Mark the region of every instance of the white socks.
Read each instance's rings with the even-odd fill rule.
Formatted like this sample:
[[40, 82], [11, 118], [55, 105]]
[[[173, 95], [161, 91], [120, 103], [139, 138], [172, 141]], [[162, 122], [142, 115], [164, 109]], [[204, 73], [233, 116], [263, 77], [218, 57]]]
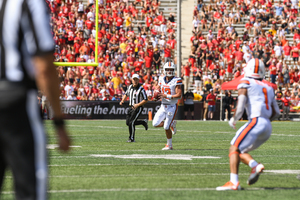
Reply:
[[251, 168], [255, 167], [259, 164], [253, 159], [251, 161], [250, 159], [248, 166]]
[[167, 144], [168, 146], [172, 146], [172, 137], [171, 139], [167, 139]]
[[[237, 185], [238, 181], [238, 174], [230, 173], [230, 180], [233, 184]], [[259, 164], [253, 159], [249, 162], [248, 166], [252, 168], [257, 166]]]
[[230, 181], [235, 185], [237, 185], [238, 181], [238, 174], [236, 174], [230, 173]]

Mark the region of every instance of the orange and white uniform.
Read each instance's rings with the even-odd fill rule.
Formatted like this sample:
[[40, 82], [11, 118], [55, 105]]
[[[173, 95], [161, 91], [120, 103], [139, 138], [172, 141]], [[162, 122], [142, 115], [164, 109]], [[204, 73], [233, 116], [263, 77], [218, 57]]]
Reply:
[[255, 149], [268, 140], [271, 134], [272, 130], [270, 119], [272, 115], [272, 105], [278, 109], [273, 88], [266, 84], [258, 80], [250, 78], [242, 78], [238, 87], [238, 89], [244, 88], [247, 89], [247, 98], [245, 106], [249, 121], [238, 130], [234, 138], [232, 139], [231, 144], [235, 146], [239, 149], [241, 153], [245, 153]]
[[[177, 104], [178, 98], [174, 98], [170, 99], [166, 98], [162, 98], [162, 102], [161, 106], [155, 115], [153, 121], [153, 126], [157, 126], [164, 120], [165, 120], [164, 124], [164, 128], [165, 130], [169, 130], [171, 124], [175, 117], [177, 110]], [[178, 85], [182, 85], [182, 82], [181, 78], [177, 77], [174, 76], [170, 81], [167, 81], [165, 77], [159, 79], [159, 85], [162, 93], [169, 95], [175, 95], [176, 93], [176, 86]]]

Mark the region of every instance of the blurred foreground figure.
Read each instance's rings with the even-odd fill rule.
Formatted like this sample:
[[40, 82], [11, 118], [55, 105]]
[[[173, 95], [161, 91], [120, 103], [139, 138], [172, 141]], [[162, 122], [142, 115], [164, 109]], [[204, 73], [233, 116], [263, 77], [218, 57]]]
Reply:
[[60, 149], [66, 152], [69, 148], [70, 141], [65, 129], [59, 102], [59, 84], [55, 68], [53, 64], [53, 55], [54, 49], [52, 37], [49, 24], [49, 15], [44, 1], [36, 0], [0, 0], [0, 97], [0, 188], [2, 184], [6, 168], [9, 167], [12, 171], [14, 182], [15, 194], [17, 200], [43, 200], [47, 199], [48, 170], [47, 167], [46, 137], [41, 118], [37, 100], [37, 87], [46, 95], [53, 109], [54, 115], [54, 122]]

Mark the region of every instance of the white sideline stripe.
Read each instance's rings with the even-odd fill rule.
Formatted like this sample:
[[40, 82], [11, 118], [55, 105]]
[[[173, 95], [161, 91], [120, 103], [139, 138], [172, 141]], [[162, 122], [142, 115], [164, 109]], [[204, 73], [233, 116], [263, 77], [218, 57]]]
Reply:
[[[52, 156], [48, 158], [53, 159], [66, 159], [83, 158], [91, 158], [91, 156]], [[278, 157], [286, 157], [293, 158], [298, 157], [296, 158], [300, 157], [300, 155], [284, 155], [282, 156], [275, 156]], [[274, 157], [274, 155], [253, 155], [253, 157]], [[220, 155], [217, 157], [222, 158], [226, 158], [229, 156], [225, 155]], [[100, 150], [103, 151], [113, 152], [115, 151], [120, 152], [117, 150]], [[140, 150], [141, 151], [148, 151], [146, 152], [153, 151], [160, 151], [161, 153], [161, 150]], [[125, 151], [127, 151], [132, 152], [130, 151], [135, 151], [135, 152], [139, 150], [122, 150]]]
[[264, 170], [264, 172], [274, 173], [281, 174], [300, 174], [300, 170]]
[[[53, 178], [81, 178], [88, 177], [86, 178], [93, 177], [91, 178], [98, 177], [143, 177], [162, 176], [229, 176], [229, 173], [198, 173], [194, 174], [129, 174], [123, 175], [125, 174], [109, 175], [53, 175], [48, 177]], [[240, 173], [239, 175], [243, 176], [244, 175], [249, 175], [249, 173]], [[14, 178], [11, 176], [7, 176], [4, 178]], [[265, 173], [264, 175], [266, 175]]]
[[[65, 126], [84, 127], [88, 127], [103, 128], [107, 128], [118, 129], [122, 129], [127, 127], [123, 127], [109, 126], [92, 126], [76, 125], [67, 125]], [[177, 131], [186, 132], [212, 132], [210, 131], [201, 131], [185, 130], [179, 130]], [[164, 129], [156, 128], [151, 128], [153, 129], [149, 129], [147, 130], [156, 131], [161, 131]], [[135, 129], [140, 129], [144, 130], [144, 128], [138, 128], [138, 127]], [[229, 131], [228, 133], [230, 133]]]
[[[124, 127], [108, 126], [92, 126], [76, 125], [67, 125], [65, 126], [83, 127], [87, 127], [104, 128], [121, 129], [125, 128]], [[185, 132], [205, 132], [220, 133], [224, 133], [235, 134], [235, 131], [231, 132], [224, 132], [218, 131], [214, 132], [210, 131], [205, 131], [189, 130], [178, 130], [176, 131]], [[281, 134], [277, 134], [273, 133], [272, 135], [276, 136], [280, 136], [295, 137], [300, 137], [300, 135], [294, 135], [288, 134], [290, 135]], [[152, 128], [147, 129], [153, 131], [161, 131], [161, 129], [157, 128], [156, 129]], [[144, 130], [144, 128], [135, 128], [138, 129]]]
[[[204, 191], [215, 190], [215, 188], [138, 188], [128, 189], [116, 188], [113, 188], [109, 189], [86, 189], [68, 190], [51, 190], [47, 192], [50, 193], [71, 193], [88, 192], [134, 192], [153, 191]], [[14, 194], [14, 192], [12, 191], [5, 191], [1, 193], [4, 194]]]
[[[132, 164], [134, 163], [126, 164], [103, 164], [99, 163], [95, 164], [75, 164], [63, 165], [59, 165], [55, 164], [49, 165], [47, 166], [54, 167], [69, 167], [86, 166], [137, 166], [146, 165], [151, 166], [167, 165], [171, 166], [171, 165], [175, 166], [173, 165], [220, 165], [229, 164], [229, 162], [225, 163], [138, 163]], [[294, 165], [299, 165], [299, 163], [263, 163], [266, 164], [270, 164], [281, 165], [285, 164]]]
[[[110, 189], [87, 189], [67, 190], [49, 190], [48, 193], [70, 193], [89, 192], [134, 192], [153, 191], [214, 191], [217, 189], [215, 188], [134, 188], [130, 189], [116, 188], [112, 188]], [[267, 188], [244, 188], [245, 191], [250, 190], [248, 191], [257, 190], [270, 190]], [[14, 192], [12, 191], [5, 191], [1, 193], [4, 194], [14, 194]], [[281, 189], [285, 190], [287, 188], [283, 188], [277, 187], [279, 188], [274, 188], [274, 190], [281, 190]], [[295, 188], [294, 190], [298, 190], [300, 189]]]
[[[54, 149], [59, 147], [59, 145], [57, 144], [48, 144], [47, 147], [47, 149]], [[75, 148], [80, 148], [83, 146], [70, 146], [68, 147]]]
[[179, 160], [183, 160], [202, 159], [217, 159], [222, 157], [208, 156], [196, 156], [185, 154], [171, 154], [161, 155], [145, 154], [141, 154], [123, 155], [118, 155], [100, 154], [92, 154], [89, 156], [94, 157], [106, 158], [109, 157], [117, 158], [130, 159], [162, 159]]
[[[108, 174], [102, 175], [57, 175], [51, 175], [48, 177], [55, 178], [80, 178], [84, 177], [88, 178], [93, 177], [143, 177], [162, 176], [227, 176], [230, 174], [228, 173], [195, 173], [191, 174], [119, 174], [113, 175], [115, 174], [109, 175]], [[300, 170], [264, 170], [264, 173], [261, 175], [272, 175], [273, 177], [273, 173], [280, 174], [300, 174]], [[248, 173], [239, 173], [240, 176], [244, 176], [244, 175], [248, 176], [250, 174]], [[13, 178], [13, 176], [5, 176], [5, 178]]]
[[[163, 165], [190, 165], [205, 164], [209, 165], [210, 164], [214, 165], [217, 164], [229, 164], [229, 162], [227, 163], [140, 163], [132, 164], [134, 163], [128, 164], [100, 164], [102, 163], [94, 164], [79, 164], [61, 165], [52, 164], [54, 165], [49, 165], [47, 166], [54, 167], [62, 167], [71, 166], [69, 167], [78, 166], [135, 166], [146, 165], [144, 166], [151, 165], [149, 166], [154, 165], [154, 166]], [[287, 164], [285, 163], [280, 163], [283, 164]], [[264, 164], [266, 164], [265, 162]]]
[[282, 136], [295, 137], [300, 137], [300, 135], [292, 135], [288, 134], [290, 135], [280, 134], [271, 134], [272, 137], [272, 135], [277, 136]]

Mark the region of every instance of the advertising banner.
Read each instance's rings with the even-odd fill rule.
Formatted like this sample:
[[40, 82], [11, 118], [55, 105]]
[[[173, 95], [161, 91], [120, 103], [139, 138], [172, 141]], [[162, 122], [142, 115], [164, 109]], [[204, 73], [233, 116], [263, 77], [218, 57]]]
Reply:
[[[124, 103], [123, 106], [119, 106], [119, 102], [115, 101], [61, 101], [62, 111], [66, 119], [126, 119], [126, 115], [129, 109], [128, 103]], [[149, 111], [151, 111], [153, 116], [156, 113], [160, 106], [160, 102], [148, 102], [145, 106], [140, 116], [141, 120], [142, 119], [148, 118]]]
[[[126, 115], [129, 109], [128, 102], [126, 102], [120, 107], [119, 102], [115, 101], [61, 101], [62, 111], [66, 119], [126, 119]], [[146, 103], [144, 108], [139, 118], [142, 119], [148, 119], [148, 113], [151, 111], [153, 118], [160, 107], [161, 102], [150, 101]], [[194, 102], [194, 119], [199, 120], [203, 119], [203, 115], [204, 111], [202, 102]], [[214, 114], [214, 120], [218, 120], [220, 116], [219, 114], [220, 110], [219, 103], [218, 101], [216, 104], [216, 110]], [[179, 113], [178, 111], [176, 119], [184, 119], [184, 113]], [[186, 119], [192, 119], [189, 111]]]

